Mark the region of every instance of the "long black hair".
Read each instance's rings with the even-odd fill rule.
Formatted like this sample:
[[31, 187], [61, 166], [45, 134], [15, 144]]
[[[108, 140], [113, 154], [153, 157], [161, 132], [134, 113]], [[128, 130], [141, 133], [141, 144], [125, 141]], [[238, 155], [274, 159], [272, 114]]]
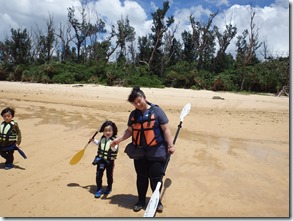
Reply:
[[117, 135], [118, 131], [117, 127], [115, 123], [109, 120], [106, 120], [102, 125], [99, 131], [99, 132], [103, 133], [103, 132], [105, 128], [105, 127], [110, 126], [113, 128], [113, 133], [112, 137], [115, 137]]

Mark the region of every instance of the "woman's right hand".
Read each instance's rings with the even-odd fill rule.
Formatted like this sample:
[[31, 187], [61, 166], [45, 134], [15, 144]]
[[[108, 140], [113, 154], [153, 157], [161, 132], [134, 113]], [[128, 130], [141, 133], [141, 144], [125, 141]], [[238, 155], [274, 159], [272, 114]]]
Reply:
[[111, 147], [114, 147], [120, 143], [119, 140], [119, 138], [115, 138], [110, 144]]
[[173, 145], [169, 145], [167, 149], [168, 150], [168, 154], [170, 154], [170, 155], [174, 153], [175, 151], [175, 146]]
[[114, 139], [110, 145], [111, 147], [115, 147], [114, 146], [119, 144], [121, 142], [127, 139], [131, 136], [131, 132], [132, 128], [130, 127], [128, 127], [121, 136], [118, 137]]

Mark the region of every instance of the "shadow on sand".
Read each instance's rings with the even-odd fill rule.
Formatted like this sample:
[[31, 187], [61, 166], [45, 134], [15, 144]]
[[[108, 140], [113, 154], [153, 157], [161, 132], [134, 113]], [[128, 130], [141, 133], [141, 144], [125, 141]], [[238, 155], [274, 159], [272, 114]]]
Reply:
[[[132, 209], [134, 204], [137, 202], [137, 195], [127, 194], [111, 194], [109, 195], [101, 195], [103, 196], [99, 199], [105, 200], [109, 200], [110, 202], [108, 203], [118, 205], [119, 207], [123, 207], [128, 209]], [[96, 191], [96, 185], [93, 185], [81, 186], [77, 183], [70, 183], [66, 185], [69, 187], [79, 187], [87, 190], [92, 194], [94, 194]], [[162, 199], [164, 195], [167, 188], [170, 187], [170, 186], [172, 182], [169, 178], [167, 178], [164, 183], [164, 187], [161, 195], [161, 199]], [[147, 202], [148, 202], [150, 198], [147, 197]]]
[[81, 186], [77, 183], [70, 183], [66, 185], [69, 187], [78, 187], [86, 189], [92, 194], [94, 194], [96, 191], [96, 185], [93, 185]]
[[[26, 170], [26, 169], [20, 166], [14, 164], [13, 168], [11, 169], [15, 169]], [[3, 169], [5, 168], [5, 163], [0, 163], [0, 168]]]
[[[118, 205], [119, 207], [123, 207], [128, 209], [132, 209], [133, 205], [135, 204], [137, 200], [137, 196], [136, 195], [128, 194], [113, 194], [115, 195], [109, 194], [111, 195], [101, 195], [103, 196], [99, 199], [105, 200], [109, 200], [110, 202], [108, 203]], [[66, 185], [69, 187], [79, 187], [85, 189], [89, 191], [89, 193], [94, 194], [96, 191], [96, 185], [93, 185], [81, 186], [77, 183], [70, 183]]]

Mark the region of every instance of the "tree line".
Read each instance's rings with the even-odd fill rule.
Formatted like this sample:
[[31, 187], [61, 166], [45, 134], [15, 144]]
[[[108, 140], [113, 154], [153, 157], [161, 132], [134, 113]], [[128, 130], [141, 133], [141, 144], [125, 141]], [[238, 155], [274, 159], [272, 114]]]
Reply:
[[[259, 42], [259, 31], [254, 21], [256, 12], [250, 7], [250, 16], [247, 20], [249, 26], [241, 33], [237, 33], [237, 27], [231, 22], [225, 26], [224, 32], [220, 28], [213, 24], [214, 18], [218, 15], [218, 11], [210, 15], [206, 21], [197, 21], [193, 15], [189, 15], [190, 30], [181, 32], [181, 40], [174, 37], [178, 27], [173, 16], [166, 16], [170, 6], [168, 1], [164, 1], [161, 7], [151, 13], [152, 19], [152, 26], [149, 34], [142, 36], [136, 36], [135, 28], [131, 26], [129, 19], [121, 17], [111, 28], [110, 32], [106, 31], [105, 21], [93, 13], [89, 17], [87, 5], [83, 5], [82, 9], [78, 11], [73, 7], [67, 8], [67, 23], [55, 27], [53, 15], [44, 20], [46, 24], [46, 32], [36, 27], [30, 32], [27, 28], [11, 29], [11, 36], [0, 42], [0, 80], [51, 83], [96, 83], [110, 85], [157, 87], [168, 87], [202, 89], [218, 91], [242, 91], [276, 93], [289, 93], [289, 57], [275, 57], [269, 54], [267, 42]], [[226, 51], [233, 39], [236, 39], [236, 57]], [[257, 50], [261, 51], [263, 59], [259, 59], [256, 55]]]

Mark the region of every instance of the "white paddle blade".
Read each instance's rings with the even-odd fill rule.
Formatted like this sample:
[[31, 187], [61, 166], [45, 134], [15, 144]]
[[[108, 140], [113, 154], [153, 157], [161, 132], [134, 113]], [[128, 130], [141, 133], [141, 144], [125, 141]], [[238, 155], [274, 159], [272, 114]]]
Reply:
[[161, 182], [158, 182], [156, 188], [151, 197], [145, 212], [144, 215], [144, 217], [153, 217], [156, 211], [160, 198], [160, 194], [159, 190], [161, 186]]
[[191, 104], [189, 103], [188, 103], [183, 107], [180, 117], [180, 121], [182, 122], [185, 116], [189, 113], [191, 108]]

